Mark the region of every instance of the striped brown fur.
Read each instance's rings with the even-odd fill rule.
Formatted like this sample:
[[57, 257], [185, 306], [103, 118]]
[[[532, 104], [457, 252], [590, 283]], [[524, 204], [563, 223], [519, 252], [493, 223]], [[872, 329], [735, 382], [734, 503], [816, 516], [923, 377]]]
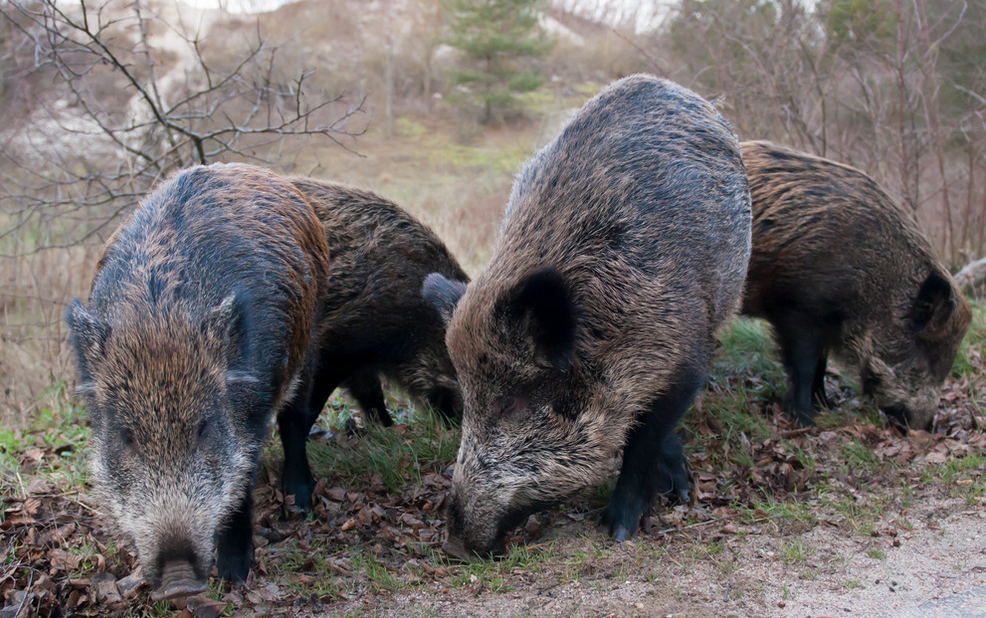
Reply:
[[932, 422], [942, 385], [971, 320], [969, 305], [910, 213], [896, 204], [869, 176], [852, 167], [762, 141], [742, 143], [753, 204], [753, 247], [743, 305], [744, 314], [766, 318], [775, 328], [790, 381], [784, 404], [786, 411], [802, 423], [813, 423], [813, 401], [825, 405], [824, 376], [827, 358], [832, 355], [858, 374], [862, 387], [896, 423], [923, 429]]
[[704, 380], [719, 326], [737, 311], [749, 253], [749, 197], [737, 142], [729, 126], [707, 101], [674, 83], [641, 74], [618, 81], [587, 103], [556, 139], [529, 160], [517, 178], [489, 267], [463, 291], [435, 274], [426, 281], [424, 292], [451, 320], [446, 338], [465, 402], [462, 435], [449, 502], [449, 536], [445, 550], [464, 559], [500, 551], [506, 532], [533, 512], [602, 479], [611, 457], [622, 449], [625, 464], [603, 519], [604, 528], [618, 540], [631, 536], [657, 494], [689, 495], [688, 473], [675, 426]]
[[[303, 512], [310, 508], [313, 479], [304, 456], [306, 436], [332, 391], [340, 384], [349, 390], [369, 418], [390, 425], [391, 419], [387, 411], [380, 382], [381, 374], [447, 419], [459, 419], [462, 406], [454, 371], [445, 346], [445, 325], [433, 307], [419, 294], [425, 275], [433, 271], [464, 284], [469, 279], [439, 238], [428, 228], [392, 201], [372, 192], [342, 184], [307, 178], [289, 179], [307, 197], [319, 219], [332, 253], [332, 271], [327, 282], [327, 297], [319, 330], [321, 334], [319, 360], [310, 401], [303, 415], [292, 408], [284, 411], [294, 415], [282, 437], [286, 456], [284, 482], [285, 494], [295, 496], [294, 506]], [[283, 416], [282, 427], [289, 421]]]
[[76, 299], [68, 312], [92, 429], [94, 477], [123, 531], [135, 542], [144, 573], [158, 598], [185, 596], [203, 588], [218, 548], [218, 573], [225, 579], [244, 580], [252, 557], [251, 491], [262, 444], [274, 411], [307, 399], [318, 320], [329, 274], [328, 249], [319, 221], [300, 191], [281, 178], [256, 166], [219, 164], [182, 170], [158, 186], [112, 236], [105, 249], [90, 292], [88, 308]]

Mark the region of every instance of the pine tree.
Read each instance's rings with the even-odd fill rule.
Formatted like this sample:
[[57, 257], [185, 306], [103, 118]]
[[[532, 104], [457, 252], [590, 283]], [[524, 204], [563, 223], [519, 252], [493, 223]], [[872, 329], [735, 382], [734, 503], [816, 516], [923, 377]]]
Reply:
[[450, 84], [468, 86], [472, 95], [470, 99], [484, 108], [483, 123], [488, 124], [493, 120], [493, 110], [510, 107], [514, 102], [516, 94], [534, 90], [543, 84], [544, 78], [537, 73], [523, 70], [518, 65], [518, 60], [527, 57], [539, 57], [547, 54], [553, 46], [538, 25], [537, 7], [541, 0], [450, 0], [450, 34], [444, 42], [462, 51], [467, 66], [449, 71]]

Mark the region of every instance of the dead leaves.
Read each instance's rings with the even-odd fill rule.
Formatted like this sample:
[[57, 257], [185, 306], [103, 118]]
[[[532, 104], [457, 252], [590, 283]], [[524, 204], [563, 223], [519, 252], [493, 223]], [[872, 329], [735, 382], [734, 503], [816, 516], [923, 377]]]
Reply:
[[[449, 586], [457, 571], [436, 558], [444, 538], [446, 496], [451, 484], [450, 461], [432, 462], [416, 470], [405, 457], [398, 465], [407, 482], [393, 491], [386, 488], [378, 473], [355, 478], [338, 475], [319, 479], [314, 490], [313, 515], [305, 520], [288, 513], [275, 465], [264, 470], [256, 494], [255, 561], [246, 585], [226, 585], [220, 601], [203, 597], [190, 597], [176, 614], [182, 618], [216, 618], [232, 607], [235, 615], [324, 613], [325, 604], [386, 589], [385, 579], [425, 586]], [[933, 433], [913, 431], [903, 435], [895, 429], [857, 420], [827, 430], [793, 426], [775, 404], [751, 403], [751, 412], [767, 419], [765, 432], [735, 431], [706, 404], [690, 418], [694, 503], [690, 506], [656, 507], [651, 538], [669, 538], [684, 532], [717, 540], [769, 526], [776, 516], [757, 507], [767, 501], [799, 501], [810, 497], [823, 481], [837, 484], [852, 500], [865, 493], [867, 484], [898, 483], [901, 475], [917, 486], [926, 467], [986, 449], [985, 421], [968, 399], [969, 377], [962, 384], [947, 384]], [[18, 495], [4, 498], [0, 531], [8, 550], [8, 562], [0, 566], [0, 618], [85, 614], [106, 617], [149, 602], [135, 557], [123, 541], [109, 537], [114, 526], [81, 501], [85, 488], [58, 487], [44, 472], [75, 446], [50, 447], [37, 436], [26, 436], [24, 451], [18, 454], [23, 482]], [[527, 521], [525, 526], [511, 534], [510, 542], [532, 546], [546, 530], [565, 535], [564, 525], [585, 526], [599, 516], [583, 500]], [[839, 458], [849, 443], [865, 450], [884, 468], [853, 469]], [[337, 432], [351, 449], [366, 448], [358, 432]], [[469, 593], [486, 594], [482, 580], [466, 583]], [[404, 439], [415, 429], [397, 426], [393, 430]], [[384, 574], [372, 581], [367, 564]], [[843, 400], [839, 405], [851, 410], [856, 404]]]

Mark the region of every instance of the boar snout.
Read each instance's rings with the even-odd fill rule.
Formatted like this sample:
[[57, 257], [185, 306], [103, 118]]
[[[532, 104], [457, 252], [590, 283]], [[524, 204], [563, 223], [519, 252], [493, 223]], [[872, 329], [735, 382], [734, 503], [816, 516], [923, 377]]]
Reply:
[[156, 560], [157, 568], [156, 573], [150, 573], [149, 582], [153, 587], [150, 598], [154, 601], [187, 597], [204, 592], [208, 589], [207, 580], [211, 567], [210, 560], [203, 564], [198, 559], [195, 551], [187, 540], [173, 537], [166, 541]]
[[198, 578], [191, 563], [184, 561], [173, 561], [165, 565], [160, 586], [151, 592], [151, 598], [154, 602], [170, 599], [182, 598], [202, 593], [209, 589], [205, 579]]
[[442, 549], [445, 553], [464, 562], [474, 562], [478, 560], [478, 556], [466, 548], [464, 543], [461, 538], [449, 534], [449, 536], [443, 544]]

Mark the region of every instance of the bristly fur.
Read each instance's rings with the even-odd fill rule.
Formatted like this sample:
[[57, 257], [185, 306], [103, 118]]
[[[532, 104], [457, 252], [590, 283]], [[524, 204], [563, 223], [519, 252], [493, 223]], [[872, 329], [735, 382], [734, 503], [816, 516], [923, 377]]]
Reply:
[[[323, 354], [331, 359], [322, 365], [331, 365], [336, 383], [343, 382], [353, 373], [384, 374], [421, 401], [436, 404], [430, 395], [437, 389], [457, 393], [454, 371], [444, 343], [445, 326], [433, 307], [420, 296], [420, 289], [426, 275], [435, 271], [455, 281], [468, 282], [469, 278], [436, 234], [392, 201], [372, 192], [341, 184], [306, 178], [291, 178], [292, 182], [308, 199], [321, 222], [333, 254], [333, 267], [329, 282], [329, 292], [322, 325]], [[454, 419], [461, 415], [461, 403], [456, 402], [455, 408], [438, 410]]]
[[[449, 545], [484, 554], [495, 550], [508, 528], [536, 509], [601, 480], [607, 462], [642, 422], [652, 429], [656, 441], [641, 464], [665, 473], [664, 462], [684, 466], [677, 453], [667, 452], [667, 461], [653, 462], [666, 438], [674, 451], [673, 428], [701, 380], [714, 349], [714, 333], [738, 308], [750, 247], [750, 204], [738, 144], [726, 121], [701, 97], [669, 81], [638, 75], [619, 80], [586, 104], [553, 142], [532, 157], [517, 178], [489, 267], [465, 290], [451, 319], [446, 340], [462, 386], [465, 408], [461, 441], [450, 499]], [[619, 498], [613, 513], [630, 523], [611, 525], [615, 537], [632, 532], [659, 484], [625, 467], [620, 479], [634, 477], [626, 504]], [[678, 385], [685, 385], [673, 411], [654, 408]], [[427, 291], [444, 303], [457, 300], [453, 290], [434, 285]], [[687, 482], [676, 469], [670, 489], [687, 492]]]
[[327, 299], [319, 326], [321, 347], [311, 397], [305, 410], [285, 410], [279, 421], [288, 429], [281, 434], [285, 455], [283, 482], [285, 495], [294, 495], [294, 508], [303, 512], [309, 510], [314, 482], [307, 463], [306, 437], [332, 391], [341, 384], [356, 398], [368, 419], [390, 425], [379, 376], [386, 376], [418, 400], [429, 405], [447, 419], [459, 419], [462, 406], [455, 374], [445, 346], [445, 326], [439, 314], [419, 293], [426, 274], [437, 271], [463, 285], [469, 280], [440, 239], [429, 229], [391, 201], [371, 192], [332, 182], [306, 178], [289, 179], [304, 194], [315, 210], [332, 253], [332, 271], [327, 283]]
[[971, 309], [910, 213], [897, 205], [869, 176], [852, 167], [762, 141], [742, 143], [753, 203], [753, 246], [742, 312], [768, 319], [776, 330], [790, 380], [784, 408], [802, 423], [813, 422], [812, 400], [826, 404], [823, 373], [830, 353], [859, 374], [862, 387], [898, 423], [924, 429], [932, 422], [943, 383], [971, 320]]
[[184, 560], [203, 582], [208, 578], [218, 538], [220, 577], [243, 579], [252, 555], [249, 496], [260, 451], [272, 412], [290, 400], [292, 384], [310, 381], [311, 349], [328, 276], [328, 246], [310, 205], [293, 186], [270, 172], [248, 165], [217, 165], [184, 169], [159, 186], [114, 233], [104, 251], [91, 290], [88, 309], [75, 300], [66, 317], [72, 329], [91, 420], [94, 476], [123, 531], [135, 541], [145, 576], [155, 587], [168, 588], [161, 580], [162, 566], [171, 561]]

